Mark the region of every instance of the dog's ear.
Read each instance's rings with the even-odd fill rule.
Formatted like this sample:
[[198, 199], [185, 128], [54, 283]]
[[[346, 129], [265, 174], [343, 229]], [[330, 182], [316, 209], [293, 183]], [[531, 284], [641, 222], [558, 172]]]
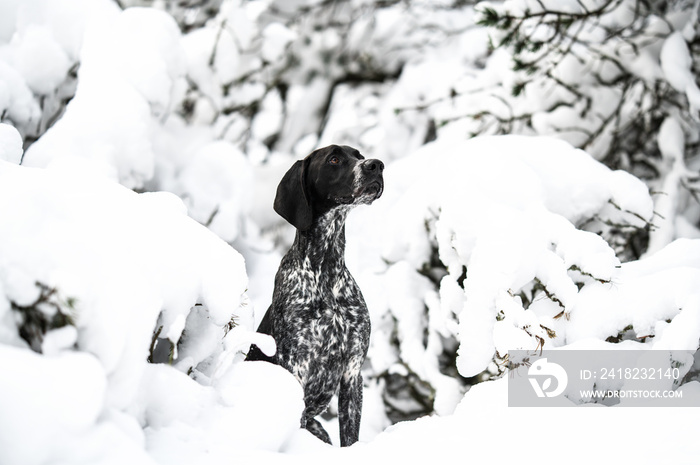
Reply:
[[298, 229], [304, 231], [308, 230], [311, 226], [312, 222], [312, 209], [306, 185], [306, 170], [308, 163], [308, 158], [296, 162], [283, 177], [278, 186], [274, 203], [274, 210], [287, 221]]

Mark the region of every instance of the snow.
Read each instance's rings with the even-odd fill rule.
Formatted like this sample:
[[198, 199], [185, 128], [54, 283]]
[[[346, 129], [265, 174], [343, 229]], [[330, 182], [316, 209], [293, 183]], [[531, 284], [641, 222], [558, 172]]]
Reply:
[[15, 128], [7, 124], [0, 123], [0, 159], [12, 163], [19, 164], [21, 160], [23, 151], [22, 146], [22, 138]]
[[[243, 447], [279, 449], [291, 431], [296, 431], [302, 406], [300, 387], [288, 372], [268, 364], [220, 365], [218, 375], [201, 367], [216, 363], [225, 352], [223, 327], [235, 316], [238, 324], [229, 334], [238, 337], [238, 345], [231, 348], [234, 354], [253, 339], [265, 347], [265, 340], [251, 338], [252, 315], [244, 297], [247, 281], [242, 257], [218, 237], [186, 216], [180, 200], [166, 193], [136, 194], [101, 177], [94, 181], [57, 169], [41, 170], [2, 163], [0, 167], [0, 210], [11, 226], [0, 234], [1, 249], [0, 274], [3, 289], [2, 322], [13, 321], [9, 301], [26, 306], [37, 299], [36, 281], [60, 290], [62, 297], [75, 299], [75, 325], [48, 332], [44, 341], [44, 357], [27, 350], [24, 341], [4, 335], [2, 347], [6, 368], [12, 372], [12, 384], [2, 382], [0, 399], [13, 404], [3, 409], [3, 463], [40, 463], [67, 453], [70, 444], [87, 434], [89, 439], [108, 426], [146, 432], [137, 434], [141, 443], [151, 444], [154, 457], [174, 451], [160, 451], [158, 445], [180, 433], [185, 411], [191, 417], [187, 431], [207, 430], [211, 441], [227, 450], [234, 441]], [[182, 371], [202, 370], [201, 379], [210, 378], [211, 386], [202, 386], [171, 366], [146, 364], [146, 356], [157, 321], [165, 326], [164, 333], [175, 343], [185, 330], [186, 339], [179, 356], [191, 364]], [[268, 428], [262, 435], [243, 418], [262, 419], [261, 425], [275, 424], [277, 433]], [[215, 346], [206, 353], [199, 353], [192, 344], [198, 337]], [[118, 422], [97, 418], [106, 413], [122, 418]], [[40, 440], [46, 447], [28, 448], [28, 441]], [[260, 403], [251, 403], [251, 393], [259, 394]], [[287, 422], [279, 415], [280, 409], [289, 412]], [[28, 381], [38, 392], [22, 389]], [[27, 415], [28, 404], [36, 408], [35, 414]], [[105, 449], [100, 451], [107, 459], [113, 451]], [[205, 321], [192, 316], [201, 313]]]
[[8, 119], [14, 122], [18, 125], [28, 126], [32, 123], [36, 123], [40, 118], [40, 110], [38, 104], [34, 101], [31, 91], [21, 75], [15, 68], [0, 59], [0, 106], [6, 114]]
[[[573, 405], [566, 399], [548, 411], [507, 408], [507, 371], [498, 365], [509, 349], [598, 350], [697, 350], [700, 340], [700, 240], [691, 219], [674, 216], [685, 200], [678, 187], [691, 171], [683, 159], [689, 126], [680, 113], [665, 117], [656, 144], [668, 170], [658, 186], [667, 195], [650, 197], [648, 185], [627, 172], [611, 170], [565, 141], [581, 136], [562, 132], [583, 108], [544, 111], [550, 103], [571, 97], [546, 88], [529, 87], [522, 108], [509, 108], [501, 96], [478, 91], [487, 84], [516, 82], [507, 53], [489, 51], [485, 29], [473, 27], [473, 9], [443, 10], [421, 3], [413, 10], [400, 3], [352, 20], [343, 36], [335, 28], [316, 28], [325, 18], [311, 18], [308, 31], [273, 14], [318, 3], [226, 0], [207, 24], [183, 34], [162, 1], [153, 8], [120, 8], [108, 0], [13, 0], [0, 3], [0, 273], [0, 447], [0, 464], [141, 464], [450, 461], [466, 456], [521, 463], [598, 461], [656, 463], [696, 461], [694, 410], [651, 408], [624, 411]], [[304, 402], [301, 387], [286, 370], [261, 362], [242, 362], [251, 342], [271, 355], [275, 340], [253, 332], [270, 301], [274, 274], [294, 231], [271, 210], [274, 188], [290, 164], [321, 144], [348, 143], [386, 162], [384, 196], [371, 206], [357, 207], [347, 222], [347, 262], [368, 303], [373, 329], [367, 358], [360, 444], [344, 449], [323, 444], [298, 425]], [[688, 31], [668, 34], [666, 20], [650, 18], [662, 41], [628, 45], [640, 53], [620, 56], [622, 64], [649, 82], [663, 78], [697, 108]], [[413, 376], [427, 386], [431, 416], [390, 425], [386, 375]], [[560, 138], [508, 136], [466, 138], [482, 123], [459, 118], [486, 105], [508, 118], [524, 108], [533, 113], [531, 132]], [[364, 61], [381, 61], [384, 83], [337, 82], [341, 65], [327, 58], [341, 49], [353, 73]], [[19, 336], [23, 313], [30, 307], [45, 319], [65, 317], [34, 342]], [[618, 252], [625, 233], [650, 228], [650, 247], [638, 261]], [[595, 89], [596, 113], [583, 122], [590, 126], [616, 105], [617, 90]], [[547, 7], [577, 11], [596, 2], [536, 2], [507, 1], [508, 8]], [[563, 62], [555, 73], [575, 75], [601, 63]], [[700, 404], [700, 384], [694, 379], [680, 387], [689, 403]], [[624, 27], [632, 20], [629, 12], [604, 18], [609, 27]], [[334, 440], [338, 437], [338, 419], [322, 419]], [[292, 66], [288, 82], [274, 80], [285, 66]], [[64, 113], [46, 110], [71, 96]], [[488, 381], [467, 386], [459, 376]], [[430, 53], [411, 57], [413, 51], [431, 45]], [[601, 28], [590, 28], [586, 38], [601, 36]], [[679, 360], [686, 372], [692, 361]]]
[[[296, 432], [303, 405], [300, 385], [284, 369], [261, 362], [240, 364], [230, 371], [213, 386], [201, 386], [182, 373], [162, 365], [151, 365], [143, 381], [148, 388], [140, 390], [145, 396], [136, 401], [136, 405], [143, 408], [139, 413], [148, 426], [145, 431], [146, 440], [155, 459], [162, 463], [191, 463], [209, 455], [206, 463], [216, 463], [230, 455], [232, 449], [268, 450], [273, 451], [278, 450], [289, 436]], [[257, 425], [265, 424], [264, 435]]]
[[16, 68], [24, 77], [30, 89], [39, 94], [48, 94], [62, 82], [71, 66], [71, 62], [63, 49], [56, 43], [48, 29], [37, 25], [31, 25], [20, 35], [15, 36], [17, 42], [12, 44], [15, 52], [14, 63]]
[[[507, 379], [483, 383], [473, 387], [451, 417], [425, 417], [413, 422], [400, 423], [388, 429], [370, 443], [358, 445], [346, 451], [323, 449], [311, 451], [307, 449], [293, 450], [295, 460], [340, 463], [372, 462], [391, 458], [398, 461], [451, 462], [468, 454], [496, 461], [529, 464], [557, 462], [565, 458], [572, 463], [585, 463], [603, 460], [607, 463], [626, 462], [632, 456], [641, 463], [651, 464], [668, 459], [670, 449], [674, 459], [682, 463], [692, 463], [694, 459], [691, 435], [683, 432], [692, 429], [694, 409], [645, 408], [627, 408], [621, 418], [617, 409], [555, 407], [535, 413], [531, 408], [507, 408]], [[654, 426], [674, 424], [675, 428], [658, 428]], [[697, 382], [684, 391], [697, 390]], [[574, 447], [581, 440], [587, 447]]]
[[667, 81], [673, 88], [682, 93], [686, 94], [694, 113], [700, 110], [700, 89], [696, 83], [691, 69], [692, 63], [692, 59], [685, 40], [681, 32], [675, 32], [666, 38], [662, 46], [660, 57], [661, 66]]
[[[656, 335], [653, 345], [665, 348], [668, 344], [678, 349], [692, 349], [698, 338], [698, 326], [682, 321], [694, 322], [692, 314], [696, 314], [698, 294], [696, 290], [700, 276], [697, 268], [698, 244], [695, 240], [679, 239], [658, 252], [642, 260], [623, 264], [613, 286], [597, 286], [581, 290], [578, 304], [586, 308], [586, 312], [572, 314], [573, 325], [566, 335], [570, 342], [595, 337], [625, 328], [630, 324], [638, 335]], [[674, 332], [684, 327], [683, 338]], [[608, 295], [607, 299], [601, 299], [602, 295]], [[673, 332], [664, 335], [669, 328]], [[676, 320], [675, 315], [684, 317]], [[668, 326], [665, 320], [672, 320]]]
[[263, 58], [269, 62], [273, 62], [282, 58], [286, 48], [296, 37], [296, 34], [281, 23], [271, 23], [262, 31], [263, 39], [264, 41], [261, 52]]
[[83, 37], [88, 25], [118, 11], [114, 4], [106, 0], [30, 0], [19, 2], [13, 1], [2, 2], [0, 17], [0, 89], [0, 113], [17, 127], [23, 136], [37, 136], [44, 132], [51, 119], [57, 115], [64, 99], [72, 95], [74, 80], [71, 74], [78, 62], [83, 43]]
[[[8, 375], [3, 380], [0, 404], [4, 413], [0, 428], [0, 440], [3, 463], [43, 463], [53, 458], [57, 451], [52, 447], [36, 447], [36, 444], [59, 444], [64, 441], [72, 441], [95, 423], [102, 409], [106, 385], [106, 378], [100, 365], [94, 357], [83, 352], [65, 353], [51, 357], [43, 357], [32, 352], [3, 344], [0, 349]], [[29, 409], [32, 415], [26, 415]]]
[[[127, 374], [136, 367], [150, 341], [152, 327], [139, 328], [139, 321], [154, 325], [160, 311], [174, 321], [178, 315], [186, 315], [195, 303], [205, 304], [213, 324], [225, 325], [231, 317], [230, 310], [239, 306], [246, 282], [242, 258], [218, 238], [185, 216], [179, 200], [168, 194], [136, 194], [119, 186], [88, 181], [61, 171], [42, 171], [5, 164], [2, 168], [3, 210], [9, 218], [15, 218], [14, 226], [3, 234], [3, 266], [14, 285], [5, 291], [8, 299], [26, 304], [36, 299], [35, 281], [59, 289], [68, 297], [74, 297], [80, 306], [78, 328], [86, 328], [77, 337], [80, 345], [100, 358], [111, 375], [133, 382]], [[208, 234], [210, 240], [199, 243], [194, 240], [198, 234]], [[101, 242], [111, 245], [102, 252]], [[122, 292], [125, 287], [132, 290], [128, 293]]]
[[657, 218], [655, 222], [657, 229], [650, 234], [649, 246], [647, 252], [649, 254], [656, 252], [673, 241], [676, 237], [676, 227], [672, 218], [672, 212], [676, 210], [680, 201], [680, 193], [679, 188], [683, 178], [688, 172], [684, 162], [685, 140], [681, 123], [674, 117], [667, 117], [661, 125], [658, 138], [658, 147], [665, 162], [670, 168], [660, 188], [664, 194], [657, 197], [655, 204], [655, 210]]
[[[154, 175], [153, 126], [159, 117], [169, 110], [173, 96], [179, 92], [184, 68], [177, 27], [172, 17], [152, 9], [131, 9], [93, 23], [87, 33], [86, 46], [82, 49], [79, 82], [75, 97], [68, 106], [65, 115], [25, 154], [26, 166], [45, 167], [66, 158], [85, 158], [110, 177], [131, 188], [139, 188]], [[104, 118], [95, 118], [94, 114], [101, 114], [104, 107], [111, 110]]]
[[[452, 295], [465, 268], [464, 297], [441, 311], [456, 316], [459, 323], [457, 332], [460, 343], [458, 367], [464, 377], [474, 376], [486, 369], [496, 351], [502, 354], [513, 348], [511, 338], [501, 336], [515, 327], [520, 328], [521, 341], [528, 341], [524, 347], [535, 349], [538, 338], [549, 339], [539, 325], [551, 328], [558, 323], [552, 317], [525, 312], [519, 295], [537, 280], [556, 296], [566, 314], [573, 312], [579, 295], [576, 283], [583, 275], [609, 283], [617, 276], [620, 263], [611, 247], [598, 235], [574, 227], [589, 218], [616, 223], [641, 223], [640, 218], [651, 219], [653, 205], [644, 185], [626, 173], [610, 171], [585, 153], [557, 140], [510, 136], [474, 139], [466, 142], [439, 140], [389, 166], [385, 173], [386, 183], [394, 187], [367, 212], [365, 235], [383, 237], [377, 254], [391, 264], [385, 276], [388, 290], [394, 281], [407, 282], [406, 271], [394, 277], [393, 269], [397, 267], [421, 270], [431, 259], [432, 241], [436, 241], [438, 255], [448, 274], [441, 282]], [[407, 304], [389, 296], [384, 309], [400, 321]], [[413, 291], [419, 308], [426, 304], [426, 291]], [[553, 342], [558, 345], [567, 338], [560, 334]], [[376, 320], [383, 318], [375, 304]], [[504, 345], [496, 345], [496, 339], [507, 341]], [[495, 321], [500, 311], [505, 319]], [[611, 204], [622, 205], [621, 209], [611, 208]], [[410, 354], [401, 354], [405, 362]]]
[[[207, 144], [195, 153], [189, 163], [180, 174], [182, 194], [191, 216], [202, 224], [206, 224], [220, 237], [228, 242], [233, 242], [239, 234], [241, 218], [246, 213], [245, 206], [250, 205], [251, 199], [249, 193], [252, 189], [252, 171], [244, 155], [233, 144], [223, 141]], [[206, 184], [201, 183], [202, 179], [207, 179]]]

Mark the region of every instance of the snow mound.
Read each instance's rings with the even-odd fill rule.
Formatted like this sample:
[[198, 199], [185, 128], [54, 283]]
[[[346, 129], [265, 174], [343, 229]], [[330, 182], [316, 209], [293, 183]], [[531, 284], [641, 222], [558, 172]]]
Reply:
[[265, 362], [240, 363], [213, 386], [203, 386], [193, 382], [186, 375], [162, 365], [150, 365], [143, 380], [142, 396], [136, 404], [146, 406], [140, 413], [148, 426], [145, 431], [149, 451], [159, 463], [201, 463], [202, 458], [209, 457], [206, 463], [220, 463], [228, 460], [239, 451], [277, 451], [294, 434], [299, 430], [299, 420], [304, 407], [302, 390], [296, 379], [284, 369]]
[[95, 424], [102, 409], [106, 385], [104, 372], [96, 359], [88, 354], [67, 352], [54, 357], [43, 357], [31, 351], [0, 344], [0, 352], [3, 362], [3, 367], [9, 375], [3, 378], [0, 388], [0, 407], [4, 413], [0, 423], [0, 459], [4, 463], [43, 463], [69, 452], [60, 444], [83, 434], [90, 427]]
[[[532, 464], [551, 463], [568, 456], [573, 464], [595, 462], [604, 453], [607, 463], [625, 462], [629, 457], [629, 444], [663, 444], [671, 447], [648, 447], [639, 459], [640, 463], [653, 464], [668, 460], [670, 449], [675, 460], [692, 463], [694, 459], [693, 438], [695, 411], [689, 408], [627, 408], [628, 415], [620, 415], [620, 410], [613, 408], [580, 407], [536, 409], [528, 408], [509, 408], [507, 404], [508, 378], [504, 378], [474, 385], [452, 415], [444, 417], [433, 416], [394, 425], [379, 435], [371, 443], [360, 443], [348, 449], [326, 448], [300, 441], [290, 451], [289, 461], [293, 463], [330, 463], [341, 464], [372, 463], [385, 460], [395, 460], [399, 462], [452, 463], [457, 458], [472, 455], [480, 457], [497, 457], [498, 463], [512, 463]], [[572, 430], [560, 426], [569, 423], [575, 425], [575, 435], [595, 434], [590, 447], [577, 448], [572, 458]], [[542, 449], [540, 434], [533, 436], [521, 433], [532, 427], [534, 421], [539, 423], [539, 433], [547, 435], [547, 447]], [[698, 382], [693, 382], [682, 387], [686, 396], [698, 399]], [[678, 429], [649, 427], [655, 424], [678, 424]], [[649, 421], [638, 421], [641, 415]], [[504, 443], [503, 434], [510, 439]]]
[[43, 135], [25, 154], [26, 166], [42, 167], [76, 158], [88, 163], [98, 172], [131, 188], [141, 188], [154, 176], [155, 156], [152, 145], [158, 118], [165, 116], [178, 95], [183, 91], [185, 67], [178, 28], [171, 16], [154, 9], [132, 8], [93, 20], [86, 32], [85, 44], [81, 50], [81, 65], [74, 99], [69, 103], [62, 118]]
[[[458, 398], [458, 386], [437, 370], [439, 358], [454, 342], [459, 346], [457, 364], [461, 376], [472, 377], [490, 368], [494, 356], [504, 356], [508, 350], [564, 345], [567, 341], [569, 324], [574, 325], [574, 313], [585, 313], [584, 305], [579, 303], [581, 290], [618, 281], [620, 262], [610, 244], [597, 234], [611, 225], [642, 229], [651, 221], [653, 205], [645, 184], [625, 172], [610, 170], [585, 153], [560, 140], [514, 136], [476, 138], [465, 142], [441, 139], [386, 167], [386, 192], [383, 198], [353, 221], [354, 234], [383, 238], [373, 247], [359, 254], [361, 267], [370, 270], [360, 285], [367, 288], [373, 314], [375, 343], [369, 353], [376, 371], [395, 370], [402, 364], [436, 388], [436, 410], [444, 397], [443, 411], [450, 411]], [[399, 351], [383, 342], [394, 332], [399, 336]], [[381, 256], [385, 265], [366, 257]], [[405, 318], [404, 312], [414, 315], [412, 323]]]
[[[372, 443], [360, 446], [350, 454], [327, 455], [335, 463], [342, 463], [342, 457], [349, 463], [373, 460], [390, 450], [397, 461], [449, 462], [464, 455], [466, 451], [478, 451], [480, 456], [497, 456], [500, 463], [514, 462], [526, 464], [548, 463], [571, 455], [571, 431], [557, 426], [570, 422], [582, 433], [594, 430], [596, 438], [591, 447], [577, 449], [573, 463], [586, 463], [597, 460], [604, 453], [608, 462], [626, 461], [629, 453], [621, 444], [634, 444], [640, 441], [667, 444], [674, 448], [675, 457], [692, 461], [690, 433], [678, 433], [692, 426], [693, 409], [647, 408], [638, 410], [639, 415], [647, 416], [652, 424], [677, 423], [683, 426], [675, 430], [649, 428], [649, 423], [640, 421], [634, 413], [620, 418], [619, 410], [596, 408], [550, 408], [543, 412], [535, 409], [507, 407], [507, 377], [491, 382], [482, 383], [473, 387], [452, 417], [426, 417], [414, 422], [398, 424], [379, 436]], [[520, 433], [532, 427], [533, 419], [541, 421], [548, 438], [546, 450], [541, 450], [539, 440]], [[650, 447], [640, 461], [644, 463], [652, 464], [667, 459], [668, 449]], [[504, 445], [502, 433], [512, 438]], [[429, 448], [425, 442], [426, 436], [431, 438]]]
[[19, 164], [21, 160], [23, 151], [22, 144], [22, 139], [20, 134], [14, 127], [4, 123], [0, 123], [0, 159], [12, 163]]
[[[242, 364], [241, 350], [255, 340], [252, 310], [246, 298], [247, 278], [242, 256], [206, 228], [187, 216], [181, 200], [169, 193], [139, 194], [101, 178], [92, 179], [59, 166], [52, 169], [27, 168], [2, 161], [0, 165], [0, 212], [6, 225], [0, 232], [0, 348], [5, 367], [13, 374], [0, 384], [0, 402], [5, 413], [0, 421], [0, 463], [44, 463], [49, 459], [61, 459], [68, 463], [98, 463], [103, 459], [121, 457], [132, 463], [151, 463], [145, 451], [161, 457], [160, 441], [186, 431], [208, 438], [194, 447], [229, 451], [232, 441], [244, 447], [278, 450], [298, 426], [303, 403], [300, 387], [289, 373], [271, 365]], [[177, 367], [146, 363], [156, 345], [169, 343]]]
[[184, 198], [191, 216], [202, 224], [207, 224], [211, 230], [224, 240], [231, 242], [239, 236], [241, 218], [248, 213], [248, 209], [252, 199], [250, 193], [253, 189], [253, 174], [245, 155], [232, 144], [224, 141], [218, 141], [207, 145], [194, 154], [191, 160], [181, 173], [180, 180]]
[[65, 100], [72, 96], [75, 85], [74, 72], [77, 66], [85, 32], [90, 24], [115, 13], [119, 10], [114, 3], [107, 0], [29, 0], [23, 1], [9, 0], [0, 4], [0, 112], [3, 120], [11, 122], [24, 137], [32, 138], [41, 135], [56, 117], [60, 116]]
[[572, 312], [571, 319], [566, 329], [566, 339], [569, 344], [590, 338], [603, 339], [629, 331], [635, 338], [644, 340], [648, 338], [652, 347], [669, 350], [696, 350], [700, 339], [700, 240], [679, 239], [658, 252], [641, 260], [623, 264], [612, 283], [608, 285], [600, 284], [585, 287], [580, 291], [576, 310]]

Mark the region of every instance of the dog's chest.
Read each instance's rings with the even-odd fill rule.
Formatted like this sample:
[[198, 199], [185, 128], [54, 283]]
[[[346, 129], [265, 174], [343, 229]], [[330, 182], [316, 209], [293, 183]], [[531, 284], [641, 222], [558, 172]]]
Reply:
[[336, 362], [343, 362], [349, 353], [359, 352], [364, 353], [369, 333], [369, 317], [365, 303], [359, 288], [350, 274], [343, 264], [331, 261], [316, 266], [307, 258], [297, 261], [292, 266], [282, 268], [289, 271], [281, 275], [276, 284], [275, 304], [280, 306], [280, 315], [284, 321], [277, 322], [290, 334], [296, 335], [291, 342], [289, 349], [294, 351], [296, 356], [310, 355], [326, 357]]
[[291, 271], [281, 284], [280, 300], [285, 301], [287, 307], [299, 312], [301, 316], [318, 321], [325, 325], [336, 326], [342, 326], [347, 323], [352, 323], [361, 318], [361, 314], [366, 312], [366, 307], [359, 288], [344, 265], [313, 266], [307, 258]]

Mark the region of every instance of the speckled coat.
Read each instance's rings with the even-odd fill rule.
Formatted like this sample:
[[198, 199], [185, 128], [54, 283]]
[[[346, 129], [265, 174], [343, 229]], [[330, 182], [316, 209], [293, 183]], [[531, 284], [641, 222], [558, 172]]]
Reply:
[[[270, 358], [252, 345], [248, 360], [266, 360], [286, 368], [298, 379], [304, 390], [305, 408], [300, 425], [330, 444], [330, 438], [315, 417], [325, 410], [336, 393], [339, 398], [339, 417], [341, 446], [349, 446], [358, 440], [362, 403], [362, 385], [361, 368], [368, 349], [370, 333], [370, 318], [361, 291], [345, 265], [345, 220], [352, 207], [359, 204], [368, 204], [381, 195], [383, 189], [382, 164], [377, 160], [364, 160], [357, 151], [348, 147], [332, 146], [313, 153], [305, 159], [307, 166], [298, 167], [302, 172], [300, 180], [312, 209], [309, 222], [301, 224], [297, 218], [291, 218], [297, 229], [294, 243], [282, 260], [276, 276], [272, 303], [257, 331], [274, 336], [278, 351]], [[306, 184], [331, 177], [327, 187]], [[278, 195], [296, 195], [278, 190]], [[342, 176], [331, 176], [344, 169]], [[276, 200], [276, 210], [283, 209]], [[329, 196], [337, 199], [327, 202]], [[293, 180], [297, 175], [288, 173]]]

